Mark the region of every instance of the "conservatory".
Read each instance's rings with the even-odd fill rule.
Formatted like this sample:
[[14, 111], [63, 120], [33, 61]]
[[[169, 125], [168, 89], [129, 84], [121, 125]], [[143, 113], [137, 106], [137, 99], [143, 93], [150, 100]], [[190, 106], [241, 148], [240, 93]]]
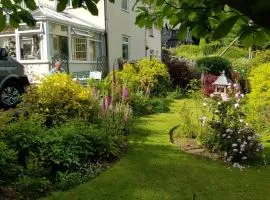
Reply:
[[11, 27], [7, 27], [4, 31], [0, 33], [0, 47], [6, 48], [10, 56], [12, 56], [25, 66], [26, 72], [31, 82], [34, 82], [38, 77], [43, 76], [49, 73], [51, 66], [52, 60], [55, 55], [62, 55], [67, 58], [70, 72], [76, 72], [96, 70], [98, 66], [98, 58], [99, 58], [105, 55], [105, 42], [104, 34], [105, 30], [100, 26], [95, 25], [90, 22], [81, 19], [70, 13], [66, 12], [58, 13], [54, 10], [49, 8], [44, 7], [37, 10], [32, 13], [37, 22], [35, 27], [30, 27], [25, 24], [20, 24], [19, 28], [15, 29]]

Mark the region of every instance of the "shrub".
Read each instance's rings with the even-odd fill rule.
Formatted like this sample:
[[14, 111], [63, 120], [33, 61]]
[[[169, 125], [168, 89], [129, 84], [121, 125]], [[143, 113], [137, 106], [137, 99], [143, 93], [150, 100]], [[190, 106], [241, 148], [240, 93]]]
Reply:
[[200, 45], [201, 51], [202, 51], [204, 56], [212, 55], [217, 53], [220, 50], [221, 46], [222, 46], [220, 42], [214, 41], [216, 42], [212, 42], [208, 44], [202, 44], [200, 41]]
[[0, 186], [11, 182], [14, 181], [15, 178], [19, 170], [18, 165], [16, 165], [17, 161], [17, 153], [13, 149], [9, 149], [5, 142], [1, 141], [0, 142]]
[[226, 58], [230, 60], [231, 61], [235, 60], [236, 59], [248, 59], [248, 56], [249, 54], [247, 49], [241, 48], [235, 46], [231, 46], [233, 47], [230, 47], [224, 55], [224, 58]]
[[220, 73], [224, 70], [226, 74], [230, 76], [231, 72], [231, 65], [230, 61], [224, 58], [215, 56], [217, 57], [205, 57], [197, 60], [198, 67], [204, 72], [209, 73], [215, 75], [220, 75]]
[[262, 159], [262, 154], [263, 146], [261, 143], [260, 138], [253, 128], [246, 124], [245, 117], [245, 113], [241, 105], [240, 100], [241, 96], [240, 93], [237, 93], [236, 98], [233, 98], [218, 102], [214, 100], [212, 105], [210, 105], [210, 109], [212, 109], [213, 115], [213, 119], [208, 122], [208, 125], [200, 135], [198, 138], [202, 145], [211, 150], [220, 153], [223, 158], [228, 162], [237, 163], [244, 163], [252, 161], [259, 159]]
[[[147, 95], [156, 96], [165, 96], [170, 87], [170, 83], [168, 70], [166, 66], [156, 59], [148, 60], [149, 59], [144, 59], [139, 61], [134, 64], [125, 64], [123, 70], [119, 72], [115, 73], [116, 81], [117, 85], [122, 84], [128, 86], [133, 92], [142, 91]], [[108, 78], [109, 83], [113, 81], [113, 71]]]
[[251, 71], [249, 78], [251, 86], [251, 92], [248, 96], [248, 109], [249, 113], [248, 117], [250, 122], [253, 123], [257, 130], [262, 131], [270, 131], [270, 78], [269, 80], [270, 74], [270, 63], [266, 63], [259, 66]]
[[256, 54], [254, 58], [250, 61], [249, 66], [252, 68], [254, 68], [260, 65], [265, 63], [269, 63], [270, 61], [270, 50], [265, 50], [267, 51], [260, 51], [256, 52]]
[[79, 117], [87, 121], [94, 121], [97, 113], [98, 113], [98, 103], [97, 99], [93, 97], [93, 94], [91, 90], [88, 90], [81, 85], [73, 81], [71, 77], [65, 74], [56, 74], [45, 77], [41, 84], [35, 87], [32, 87], [28, 93], [23, 96], [23, 101], [21, 106], [31, 111], [31, 113], [39, 118], [43, 119], [47, 126], [49, 126], [67, 121], [68, 119], [73, 118]]
[[150, 98], [142, 93], [140, 92], [133, 94], [131, 98], [131, 107], [133, 112], [135, 116], [139, 116], [151, 114], [161, 112], [168, 112], [169, 110], [168, 104], [168, 100], [164, 99], [156, 98]]
[[183, 57], [190, 60], [197, 60], [199, 58], [204, 56], [202, 51], [200, 47], [196, 45], [181, 45], [175, 49], [176, 56], [181, 57]]

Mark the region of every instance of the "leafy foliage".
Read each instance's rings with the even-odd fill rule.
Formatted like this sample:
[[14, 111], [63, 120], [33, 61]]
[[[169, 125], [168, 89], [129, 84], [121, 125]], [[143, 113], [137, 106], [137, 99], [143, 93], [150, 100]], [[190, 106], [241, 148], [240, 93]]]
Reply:
[[[15, 28], [19, 27], [19, 23], [23, 22], [27, 23], [27, 25], [31, 26], [35, 26], [36, 21], [28, 10], [24, 9], [21, 5], [21, 3], [24, 3], [28, 9], [33, 10], [37, 9], [36, 1], [34, 0], [14, 0], [14, 2], [10, 0], [1, 0], [0, 19], [0, 31], [3, 31], [7, 25], [6, 22], [8, 17], [9, 19], [9, 25]], [[83, 7], [89, 10], [89, 12], [93, 15], [98, 15], [97, 3], [101, 0], [84, 0], [80, 1], [76, 0], [72, 0], [72, 4], [73, 8], [76, 8]], [[58, 0], [57, 3], [57, 11], [60, 12], [64, 11], [68, 3], [68, 0]], [[113, 0], [108, 0], [113, 3], [115, 1]]]
[[266, 63], [261, 65], [260, 65], [251, 71], [249, 78], [251, 86], [251, 92], [248, 96], [248, 100], [249, 120], [259, 131], [263, 131], [267, 132], [270, 131], [270, 82], [269, 78], [270, 74], [270, 63]]
[[[166, 96], [168, 90], [170, 86], [169, 74], [166, 66], [156, 59], [148, 60], [149, 59], [144, 59], [139, 61], [134, 64], [125, 64], [123, 70], [115, 73], [116, 78], [118, 83], [126, 85], [134, 92], [143, 91], [143, 93], [148, 95], [155, 96]], [[113, 71], [109, 77], [110, 81], [112, 81]]]
[[97, 99], [93, 96], [93, 92], [89, 89], [85, 88], [81, 85], [73, 81], [71, 77], [65, 74], [55, 74], [46, 77], [40, 85], [32, 87], [23, 97], [23, 101], [21, 106], [31, 111], [32, 114], [44, 121], [47, 126], [49, 126], [61, 123], [67, 120], [67, 119], [79, 117], [87, 121], [93, 121], [96, 117], [94, 113], [98, 113], [98, 103]]
[[230, 75], [231, 73], [231, 65], [230, 61], [224, 58], [220, 57], [206, 57], [197, 60], [198, 67], [204, 72], [216, 75], [220, 75], [220, 73], [224, 70], [227, 75]]
[[[179, 39], [185, 39], [188, 29], [192, 31], [193, 36], [197, 38], [219, 39], [225, 37], [233, 29], [236, 24], [240, 27], [237, 34], [247, 47], [256, 44], [262, 44], [269, 39], [269, 24], [265, 17], [269, 16], [270, 4], [264, 0], [257, 1], [256, 3], [250, 0], [246, 1], [238, 1], [224, 0], [226, 1], [188, 0], [181, 1], [165, 0], [150, 1], [136, 0], [144, 3], [145, 5], [137, 8], [139, 14], [137, 17], [136, 23], [141, 27], [145, 26], [150, 28], [154, 25], [159, 27], [163, 26], [163, 20], [167, 19], [172, 27], [174, 27], [181, 23], [179, 34]], [[256, 9], [252, 9], [255, 5]], [[250, 20], [254, 22], [252, 24]]]
[[205, 103], [211, 111], [213, 115], [212, 119], [209, 120], [207, 125], [200, 135], [199, 134], [198, 139], [202, 145], [211, 150], [220, 153], [223, 158], [228, 162], [237, 163], [245, 163], [248, 161], [253, 161], [257, 159], [262, 159], [263, 144], [261, 144], [260, 137], [253, 128], [246, 123], [246, 114], [242, 106], [241, 101], [242, 96], [238, 91], [236, 94], [233, 92], [237, 89], [230, 89], [230, 94], [236, 97], [231, 96], [227, 99], [223, 94], [222, 98], [222, 102], [217, 96], [217, 100], [209, 101]]

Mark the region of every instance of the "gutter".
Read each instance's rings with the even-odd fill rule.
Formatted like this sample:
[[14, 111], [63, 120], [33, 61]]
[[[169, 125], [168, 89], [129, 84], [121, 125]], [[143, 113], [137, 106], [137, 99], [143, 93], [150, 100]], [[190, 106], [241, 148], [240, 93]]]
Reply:
[[104, 35], [105, 39], [105, 49], [106, 55], [105, 55], [107, 59], [106, 66], [106, 67], [109, 73], [109, 43], [108, 28], [108, 12], [107, 14], [108, 9], [107, 8], [108, 4], [107, 0], [104, 0], [104, 9], [105, 25], [105, 31]]

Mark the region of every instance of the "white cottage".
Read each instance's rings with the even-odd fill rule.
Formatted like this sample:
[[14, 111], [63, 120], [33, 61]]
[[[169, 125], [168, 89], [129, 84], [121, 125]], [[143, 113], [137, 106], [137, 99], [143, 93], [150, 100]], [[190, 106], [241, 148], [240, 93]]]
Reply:
[[9, 27], [4, 31], [0, 33], [0, 47], [4, 47], [8, 49], [10, 55], [14, 57], [26, 67], [26, 70], [31, 82], [37, 76], [42, 76], [48, 73], [51, 67], [52, 59], [56, 54], [61, 54], [67, 57], [69, 64], [69, 68], [70, 72], [77, 72], [97, 70], [111, 70], [118, 58], [122, 58], [126, 60], [134, 60], [141, 59], [145, 57], [149, 58], [154, 57], [161, 58], [161, 34], [159, 30], [154, 28], [149, 30], [135, 26], [136, 13], [131, 9], [136, 0], [121, 0], [117, 1], [113, 4], [106, 0], [101, 0], [97, 5], [99, 12], [99, 16], [92, 16], [89, 11], [82, 8], [72, 9], [70, 0], [65, 11], [60, 13], [56, 12], [56, 6], [57, 0], [37, 0], [38, 9], [32, 13], [37, 22], [36, 27], [29, 27], [25, 24], [21, 24], [17, 30]]

